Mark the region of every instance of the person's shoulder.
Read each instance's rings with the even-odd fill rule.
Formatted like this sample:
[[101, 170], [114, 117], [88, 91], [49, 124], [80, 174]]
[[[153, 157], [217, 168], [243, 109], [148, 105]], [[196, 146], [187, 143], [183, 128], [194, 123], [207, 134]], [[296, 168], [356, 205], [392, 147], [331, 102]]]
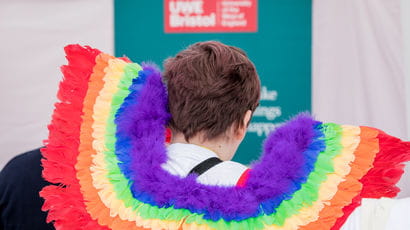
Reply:
[[42, 178], [41, 155], [40, 148], [39, 148], [18, 155], [11, 159], [2, 170], [0, 173], [0, 226], [6, 226], [5, 229], [54, 229], [52, 224], [47, 224], [46, 219], [46, 213], [41, 211], [43, 200], [39, 195], [40, 190], [45, 186], [50, 185], [51, 184]]
[[218, 165], [214, 166], [219, 170], [224, 171], [230, 171], [237, 172], [237, 173], [241, 172], [241, 173], [247, 169], [248, 169], [248, 167], [240, 163], [232, 161], [224, 161], [220, 163], [218, 168]]
[[42, 178], [41, 155], [40, 148], [38, 148], [33, 150], [20, 154], [11, 159], [0, 172], [0, 185], [5, 189], [9, 185], [13, 187], [21, 186], [26, 187], [35, 186], [33, 187], [43, 186], [47, 184]]
[[14, 157], [5, 165], [0, 174], [7, 174], [11, 173], [13, 174], [16, 172], [26, 172], [24, 171], [30, 172], [30, 170], [34, 168], [38, 169], [39, 168], [41, 169], [40, 163], [41, 159], [41, 155], [40, 148], [35, 149], [18, 155]]
[[225, 161], [216, 165], [207, 171], [198, 178], [198, 182], [209, 185], [228, 186], [234, 186], [237, 184], [244, 172], [248, 170], [248, 167], [244, 165], [237, 162], [231, 161]]

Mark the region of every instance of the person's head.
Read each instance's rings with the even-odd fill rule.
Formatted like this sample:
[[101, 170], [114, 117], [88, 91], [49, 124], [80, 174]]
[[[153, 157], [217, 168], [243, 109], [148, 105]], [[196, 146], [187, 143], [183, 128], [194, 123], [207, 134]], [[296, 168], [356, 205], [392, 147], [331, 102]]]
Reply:
[[252, 113], [259, 104], [260, 92], [260, 82], [254, 65], [249, 59], [243, 50], [214, 41], [195, 43], [164, 62], [164, 78], [168, 89], [169, 109], [172, 117], [169, 124], [173, 135], [182, 134], [188, 143], [191, 139], [199, 136], [202, 140], [211, 140], [220, 139], [237, 142], [234, 147], [234, 152], [243, 138]]

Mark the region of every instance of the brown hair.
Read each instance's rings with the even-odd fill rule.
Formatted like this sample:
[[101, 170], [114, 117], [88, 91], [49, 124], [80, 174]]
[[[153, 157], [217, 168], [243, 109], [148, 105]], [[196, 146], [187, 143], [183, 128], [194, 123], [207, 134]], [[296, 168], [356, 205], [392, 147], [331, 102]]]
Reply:
[[172, 116], [168, 126], [174, 131], [182, 132], [187, 141], [199, 132], [203, 131], [206, 139], [212, 139], [217, 137], [224, 133], [231, 125], [235, 123], [236, 127], [241, 127], [246, 110], [254, 111], [259, 104], [260, 90], [260, 82], [254, 65], [248, 58], [244, 51], [236, 47], [230, 46], [214, 41], [196, 43], [190, 46], [186, 49], [180, 52], [174, 57], [168, 58], [164, 63], [164, 78], [168, 88], [169, 104], [169, 109]]

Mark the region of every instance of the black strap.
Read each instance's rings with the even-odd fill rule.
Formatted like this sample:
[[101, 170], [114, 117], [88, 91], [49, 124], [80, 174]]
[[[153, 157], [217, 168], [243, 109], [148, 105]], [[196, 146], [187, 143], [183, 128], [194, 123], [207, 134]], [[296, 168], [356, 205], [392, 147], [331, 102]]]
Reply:
[[196, 176], [199, 176], [211, 168], [220, 163], [223, 162], [223, 161], [216, 157], [212, 157], [205, 160], [194, 167], [189, 173], [189, 174], [193, 174], [194, 173], [198, 175]]

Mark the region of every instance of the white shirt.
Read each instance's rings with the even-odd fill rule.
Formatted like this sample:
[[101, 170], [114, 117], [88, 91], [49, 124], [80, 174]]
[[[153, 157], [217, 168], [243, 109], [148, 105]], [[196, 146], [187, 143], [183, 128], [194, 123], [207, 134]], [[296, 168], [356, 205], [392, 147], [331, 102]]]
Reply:
[[[168, 146], [167, 156], [168, 156], [167, 162], [162, 165], [162, 168], [174, 175], [182, 177], [186, 177], [193, 168], [205, 160], [212, 157], [218, 157], [215, 153], [207, 148], [192, 144], [175, 143]], [[216, 165], [197, 177], [197, 182], [203, 184], [207, 185], [230, 186], [235, 186], [241, 176], [248, 168], [245, 166], [239, 163], [231, 161], [224, 161]]]

